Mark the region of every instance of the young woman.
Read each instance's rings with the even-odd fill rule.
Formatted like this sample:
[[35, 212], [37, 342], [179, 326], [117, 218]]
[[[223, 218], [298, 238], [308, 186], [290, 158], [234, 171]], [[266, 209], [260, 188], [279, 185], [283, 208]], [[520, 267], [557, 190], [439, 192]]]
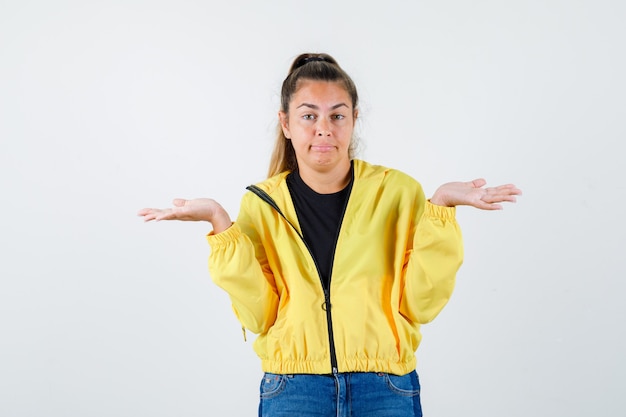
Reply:
[[210, 222], [214, 230], [207, 236], [211, 249], [209, 268], [212, 279], [229, 294], [236, 314], [243, 327], [259, 335], [254, 344], [265, 374], [261, 382], [260, 416], [348, 416], [397, 417], [422, 416], [415, 353], [421, 339], [420, 326], [434, 319], [450, 298], [463, 255], [461, 232], [455, 218], [455, 205], [467, 205], [486, 210], [502, 209], [500, 202], [513, 202], [521, 192], [512, 184], [486, 188], [484, 179], [443, 184], [428, 201], [417, 181], [402, 172], [352, 158], [354, 125], [358, 115], [358, 96], [354, 83], [331, 56], [324, 54], [304, 54], [296, 58], [283, 84], [279, 116], [280, 128], [267, 180], [254, 186], [243, 196], [237, 220], [233, 223], [227, 212], [213, 199], [174, 200], [172, 208], [140, 210], [144, 220], [189, 220]]

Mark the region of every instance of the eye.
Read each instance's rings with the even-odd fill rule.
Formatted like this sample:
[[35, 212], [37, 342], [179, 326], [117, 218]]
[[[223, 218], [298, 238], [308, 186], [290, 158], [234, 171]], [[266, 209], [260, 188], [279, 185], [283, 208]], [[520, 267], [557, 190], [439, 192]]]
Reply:
[[337, 114], [332, 116], [333, 118], [333, 119], [337, 120], [341, 120], [345, 118], [346, 117], [342, 114]]
[[315, 118], [316, 117], [312, 114], [305, 114], [301, 117], [305, 120], [314, 120]]

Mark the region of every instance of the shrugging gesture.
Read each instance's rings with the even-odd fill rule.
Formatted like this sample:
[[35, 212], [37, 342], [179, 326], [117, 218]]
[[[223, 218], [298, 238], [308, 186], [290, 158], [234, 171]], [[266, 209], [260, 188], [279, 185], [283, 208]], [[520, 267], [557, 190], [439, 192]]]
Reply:
[[[442, 184], [427, 203], [421, 185], [407, 174], [354, 158], [354, 128], [358, 115], [358, 94], [353, 81], [330, 55], [313, 53], [297, 56], [282, 84], [277, 136], [266, 181], [255, 184], [254, 192], [245, 194], [235, 224], [222, 206], [210, 198], [174, 199], [172, 208], [144, 208], [137, 213], [147, 222], [154, 220], [209, 221], [214, 229], [206, 238], [211, 247], [209, 267], [212, 280], [229, 294], [235, 312], [243, 328], [259, 334], [254, 344], [264, 372], [258, 416], [335, 416], [340, 410], [353, 410], [354, 415], [422, 416], [415, 353], [421, 339], [420, 325], [432, 321], [450, 299], [464, 252], [460, 227], [453, 207], [466, 205], [483, 210], [501, 210], [503, 202], [515, 202], [522, 191], [512, 184], [487, 187], [483, 178], [467, 181]], [[349, 389], [340, 395], [339, 386]]]

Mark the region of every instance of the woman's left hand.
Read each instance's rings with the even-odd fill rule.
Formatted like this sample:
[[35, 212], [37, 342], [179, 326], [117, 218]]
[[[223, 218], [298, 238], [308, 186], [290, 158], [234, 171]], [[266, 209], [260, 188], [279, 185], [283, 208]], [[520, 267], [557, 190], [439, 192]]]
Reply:
[[498, 203], [507, 202], [516, 202], [516, 196], [523, 193], [513, 184], [502, 185], [494, 187], [484, 187], [486, 181], [482, 178], [467, 182], [452, 182], [441, 185], [436, 191], [430, 200], [433, 204], [450, 207], [461, 205], [471, 206], [485, 210], [500, 210], [504, 207]]

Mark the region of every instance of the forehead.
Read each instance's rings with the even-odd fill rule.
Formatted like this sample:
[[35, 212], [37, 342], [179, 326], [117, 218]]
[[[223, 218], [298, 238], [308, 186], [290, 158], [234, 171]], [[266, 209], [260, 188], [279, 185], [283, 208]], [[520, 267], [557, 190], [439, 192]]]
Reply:
[[340, 103], [344, 103], [351, 108], [351, 98], [343, 83], [339, 81], [322, 81], [305, 79], [298, 82], [298, 87], [292, 98], [290, 105], [299, 105], [305, 102], [308, 103], [321, 105], [324, 104], [332, 106]]

